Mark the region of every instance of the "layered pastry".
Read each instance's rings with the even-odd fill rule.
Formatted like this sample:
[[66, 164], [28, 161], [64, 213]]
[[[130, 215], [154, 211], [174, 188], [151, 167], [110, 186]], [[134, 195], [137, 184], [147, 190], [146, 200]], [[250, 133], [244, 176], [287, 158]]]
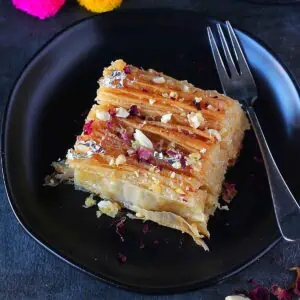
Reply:
[[96, 100], [88, 115], [81, 134], [77, 138], [74, 147], [68, 151], [65, 163], [54, 164], [61, 178], [65, 175], [77, 187], [102, 198], [98, 205], [99, 211], [115, 217], [120, 209], [125, 208], [131, 212], [131, 216], [143, 220], [150, 220], [157, 223], [189, 234], [197, 244], [201, 245], [204, 249], [208, 249], [203, 239], [210, 236], [207, 225], [209, 219], [219, 205], [218, 200], [227, 168], [235, 162], [240, 150], [245, 131], [249, 126], [246, 116], [238, 101], [232, 99], [215, 91], [206, 91], [195, 87], [186, 81], [180, 81], [151, 69], [145, 70], [129, 65], [122, 60], [117, 60], [104, 70], [99, 82]]

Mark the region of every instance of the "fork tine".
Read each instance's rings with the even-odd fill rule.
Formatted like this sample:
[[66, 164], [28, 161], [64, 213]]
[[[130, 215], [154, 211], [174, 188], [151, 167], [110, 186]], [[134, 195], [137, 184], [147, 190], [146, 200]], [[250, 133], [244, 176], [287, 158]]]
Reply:
[[224, 53], [226, 58], [227, 64], [229, 68], [231, 75], [231, 77], [237, 76], [238, 74], [236, 67], [229, 49], [228, 44], [225, 38], [222, 28], [220, 24], [217, 24], [217, 28], [221, 41]]
[[237, 59], [241, 75], [246, 76], [248, 76], [253, 82], [254, 85], [254, 80], [252, 75], [245, 57], [241, 48], [239, 42], [233, 29], [229, 21], [226, 21], [226, 24], [227, 28], [233, 48], [236, 58]]
[[225, 90], [225, 86], [226, 84], [230, 84], [230, 79], [226, 70], [222, 59], [220, 54], [215, 40], [210, 27], [208, 25], [207, 29], [208, 37], [209, 37], [209, 41], [213, 55], [215, 62], [217, 70], [223, 89], [224, 90]]

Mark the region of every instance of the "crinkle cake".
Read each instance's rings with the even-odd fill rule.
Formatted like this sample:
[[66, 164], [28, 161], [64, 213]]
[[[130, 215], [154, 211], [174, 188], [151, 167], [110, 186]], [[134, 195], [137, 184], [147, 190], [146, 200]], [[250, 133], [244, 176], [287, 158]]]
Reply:
[[238, 101], [232, 99], [215, 91], [206, 91], [195, 87], [186, 81], [180, 81], [151, 69], [145, 70], [129, 65], [122, 60], [117, 60], [105, 69], [99, 83], [96, 100], [88, 115], [81, 134], [77, 138], [74, 148], [70, 149], [64, 162], [54, 163], [59, 178], [67, 178], [73, 181], [75, 186], [100, 197], [104, 200], [98, 203], [99, 211], [115, 218], [120, 208], [126, 208], [132, 212], [135, 218], [152, 221], [164, 226], [179, 230], [192, 236], [195, 242], [208, 249], [202, 238], [209, 237], [207, 221], [219, 205], [218, 200], [227, 168], [234, 163], [239, 153], [245, 130], [249, 128], [248, 120]]

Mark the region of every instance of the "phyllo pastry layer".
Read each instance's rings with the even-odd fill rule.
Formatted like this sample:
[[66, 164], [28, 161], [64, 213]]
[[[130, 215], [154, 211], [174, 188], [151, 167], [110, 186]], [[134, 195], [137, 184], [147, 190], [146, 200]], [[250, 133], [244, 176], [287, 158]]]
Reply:
[[[143, 70], [127, 64], [122, 60], [117, 60], [105, 69], [99, 81], [100, 86], [97, 92], [96, 103], [88, 114], [82, 134], [78, 136], [74, 148], [68, 151], [66, 163], [68, 174], [73, 173], [74, 185], [106, 200], [98, 205], [100, 210], [107, 206], [108, 201], [117, 209], [122, 206], [134, 213], [136, 218], [147, 220], [187, 233], [192, 236], [195, 242], [207, 249], [202, 238], [210, 236], [207, 227], [208, 220], [218, 206], [218, 200], [227, 167], [235, 161], [239, 153], [245, 130], [250, 127], [244, 112], [238, 102], [215, 91], [205, 91], [195, 87], [186, 81], [179, 81], [154, 70]], [[57, 172], [62, 172], [61, 168], [57, 167]]]

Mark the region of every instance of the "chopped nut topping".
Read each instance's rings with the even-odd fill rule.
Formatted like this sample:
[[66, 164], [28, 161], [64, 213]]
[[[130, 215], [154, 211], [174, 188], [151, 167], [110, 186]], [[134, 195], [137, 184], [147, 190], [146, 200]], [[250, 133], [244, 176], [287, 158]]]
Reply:
[[175, 172], [171, 172], [170, 176], [173, 180], [175, 178], [176, 174]]
[[187, 116], [189, 123], [193, 128], [198, 128], [204, 121], [204, 119], [201, 113], [202, 112], [198, 112], [196, 113], [192, 112], [187, 115]]
[[120, 154], [116, 159], [115, 163], [117, 166], [125, 163], [126, 161], [126, 157], [122, 154]]
[[112, 118], [111, 117], [109, 113], [110, 112], [97, 110], [96, 113], [96, 118], [102, 121], [108, 121]]
[[157, 84], [161, 84], [165, 83], [165, 78], [160, 76], [156, 76], [158, 77], [154, 77], [153, 76], [152, 81]]
[[164, 92], [163, 94], [162, 92], [162, 96], [165, 98], [169, 98], [169, 97], [168, 93]]
[[199, 153], [191, 153], [191, 155], [190, 153], [186, 159], [186, 164], [187, 166], [191, 165], [195, 165], [199, 163], [197, 162], [199, 162], [201, 158], [201, 154]]
[[91, 194], [90, 196], [85, 199], [85, 203], [84, 208], [88, 208], [96, 205], [96, 200], [93, 199], [93, 195]]
[[210, 103], [207, 107], [208, 110], [215, 111], [216, 109], [217, 108], [213, 107]]
[[111, 158], [109, 162], [109, 166], [113, 166], [115, 163], [115, 162], [114, 158]]
[[121, 107], [117, 108], [116, 109], [116, 117], [125, 118], [127, 118], [129, 116], [129, 112], [125, 109]]
[[183, 98], [179, 98], [178, 101], [180, 102], [184, 102], [185, 99]]
[[223, 140], [222, 139], [220, 134], [217, 130], [213, 129], [208, 129], [208, 131], [209, 135], [213, 136], [219, 141]]
[[167, 113], [169, 114], [166, 114], [161, 117], [161, 122], [163, 123], [167, 123], [171, 120], [172, 116], [172, 113]]
[[172, 167], [176, 169], [180, 169], [181, 167], [181, 163], [178, 161], [177, 161], [173, 163], [172, 166]]
[[153, 99], [151, 97], [149, 100], [149, 104], [152, 105], [157, 101]]
[[184, 85], [182, 89], [183, 89], [184, 92], [189, 92], [189, 87], [190, 86]]
[[148, 148], [153, 149], [153, 145], [151, 141], [144, 133], [137, 129], [136, 128], [134, 135], [135, 140], [142, 146]]
[[195, 103], [199, 103], [203, 100], [202, 97], [195, 97], [194, 100]]
[[134, 172], [137, 178], [138, 176], [139, 178], [139, 174], [138, 171], [134, 171]]
[[205, 154], [207, 150], [206, 148], [202, 148], [200, 151], [200, 153]]
[[178, 98], [178, 96], [177, 92], [171, 91], [169, 95], [171, 97], [169, 98], [176, 99]]

